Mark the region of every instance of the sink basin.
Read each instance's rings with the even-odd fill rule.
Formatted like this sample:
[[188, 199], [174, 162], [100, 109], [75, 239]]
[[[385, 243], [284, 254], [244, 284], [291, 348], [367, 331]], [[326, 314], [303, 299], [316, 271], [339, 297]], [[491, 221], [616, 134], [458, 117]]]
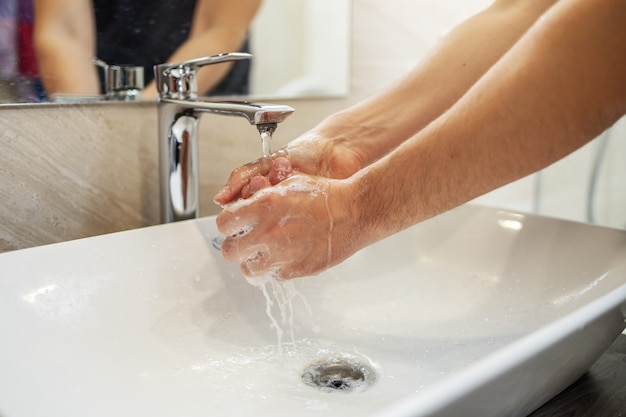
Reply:
[[281, 283], [269, 280], [246, 281], [235, 264], [225, 262], [216, 248], [217, 233], [213, 217], [157, 226], [0, 254], [0, 416], [185, 416], [230, 415], [305, 416], [336, 414], [348, 416], [525, 416], [582, 375], [624, 329], [626, 306], [626, 232], [468, 204], [366, 248], [342, 264], [318, 276]]

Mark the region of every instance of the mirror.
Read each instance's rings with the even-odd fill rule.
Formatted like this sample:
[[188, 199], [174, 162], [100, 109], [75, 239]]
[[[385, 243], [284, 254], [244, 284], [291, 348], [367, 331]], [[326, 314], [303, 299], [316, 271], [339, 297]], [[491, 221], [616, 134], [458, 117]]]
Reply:
[[[250, 51], [254, 56], [249, 74], [250, 97], [256, 100], [267, 99], [339, 97], [348, 95], [350, 54], [350, 0], [264, 0], [250, 28]], [[32, 7], [23, 0], [0, 0], [0, 103], [34, 103], [48, 101], [38, 79], [36, 62], [32, 48], [28, 46], [28, 21], [33, 19]], [[75, 100], [64, 98], [64, 102], [82, 100], [77, 96]], [[26, 38], [26, 46], [19, 46]]]

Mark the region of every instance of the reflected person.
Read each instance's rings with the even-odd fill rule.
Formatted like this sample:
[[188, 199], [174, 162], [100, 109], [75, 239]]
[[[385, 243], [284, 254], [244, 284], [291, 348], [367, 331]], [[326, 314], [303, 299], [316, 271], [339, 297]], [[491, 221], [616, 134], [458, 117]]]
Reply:
[[[156, 98], [157, 94], [153, 79], [153, 66], [164, 62], [177, 62], [204, 56], [237, 51], [246, 51], [249, 26], [260, 6], [261, 0], [176, 0], [157, 1], [147, 0], [35, 0], [35, 28], [34, 37], [42, 81], [49, 97], [57, 93], [97, 95], [102, 92], [102, 81], [92, 60], [95, 56], [109, 64], [143, 66], [146, 86], [141, 96], [147, 99]], [[203, 68], [198, 74], [198, 89], [202, 94], [223, 95], [247, 94], [249, 65], [247, 59]]]
[[227, 183], [214, 200], [225, 207], [217, 218], [218, 228], [226, 237], [221, 249], [226, 260], [239, 262], [245, 276], [272, 274], [285, 279], [316, 274], [339, 263], [366, 246], [473, 199], [485, 193], [548, 166], [598, 136], [626, 113], [626, 0], [497, 0], [488, 8], [450, 31], [413, 70], [386, 90], [329, 117], [282, 149], [273, 160], [263, 159], [234, 170]]

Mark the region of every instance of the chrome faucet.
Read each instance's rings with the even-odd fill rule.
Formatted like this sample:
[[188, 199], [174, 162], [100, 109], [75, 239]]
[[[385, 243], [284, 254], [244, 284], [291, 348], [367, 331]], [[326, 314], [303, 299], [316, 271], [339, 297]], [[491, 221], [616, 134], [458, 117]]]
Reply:
[[229, 53], [176, 63], [168, 63], [155, 66], [155, 78], [158, 92], [159, 146], [159, 169], [161, 222], [171, 222], [199, 217], [198, 134], [199, 117], [204, 113], [240, 116], [245, 118], [258, 129], [260, 133], [274, 131], [279, 123], [286, 119], [295, 110], [289, 106], [280, 105], [230, 101], [212, 101], [198, 97], [196, 75], [199, 68], [206, 65], [251, 58], [252, 55], [245, 53]]
[[96, 66], [101, 67], [104, 72], [104, 81], [105, 97], [110, 100], [121, 100], [128, 101], [141, 99], [141, 93], [144, 87], [144, 70], [143, 66], [129, 65], [115, 65], [109, 64], [98, 58], [94, 57], [92, 61]]
[[144, 87], [144, 70], [143, 66], [129, 65], [115, 65], [109, 64], [98, 58], [94, 57], [91, 62], [96, 66], [101, 68], [104, 74], [104, 94], [87, 94], [57, 93], [53, 94], [51, 98], [53, 102], [100, 102], [105, 100], [116, 101], [126, 101], [141, 100]]

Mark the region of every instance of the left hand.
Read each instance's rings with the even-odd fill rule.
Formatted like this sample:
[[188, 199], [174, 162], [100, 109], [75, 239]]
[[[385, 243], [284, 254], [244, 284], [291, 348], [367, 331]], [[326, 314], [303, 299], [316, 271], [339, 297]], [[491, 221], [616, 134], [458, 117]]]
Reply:
[[342, 261], [357, 250], [356, 241], [352, 235], [355, 228], [351, 205], [347, 203], [349, 186], [346, 182], [301, 174], [296, 174], [277, 184], [257, 191], [248, 199], [241, 199], [225, 208], [216, 219], [218, 228], [226, 237], [222, 245], [222, 253], [226, 260], [239, 262], [244, 276], [253, 277], [271, 273], [280, 278], [286, 279], [316, 274]]

